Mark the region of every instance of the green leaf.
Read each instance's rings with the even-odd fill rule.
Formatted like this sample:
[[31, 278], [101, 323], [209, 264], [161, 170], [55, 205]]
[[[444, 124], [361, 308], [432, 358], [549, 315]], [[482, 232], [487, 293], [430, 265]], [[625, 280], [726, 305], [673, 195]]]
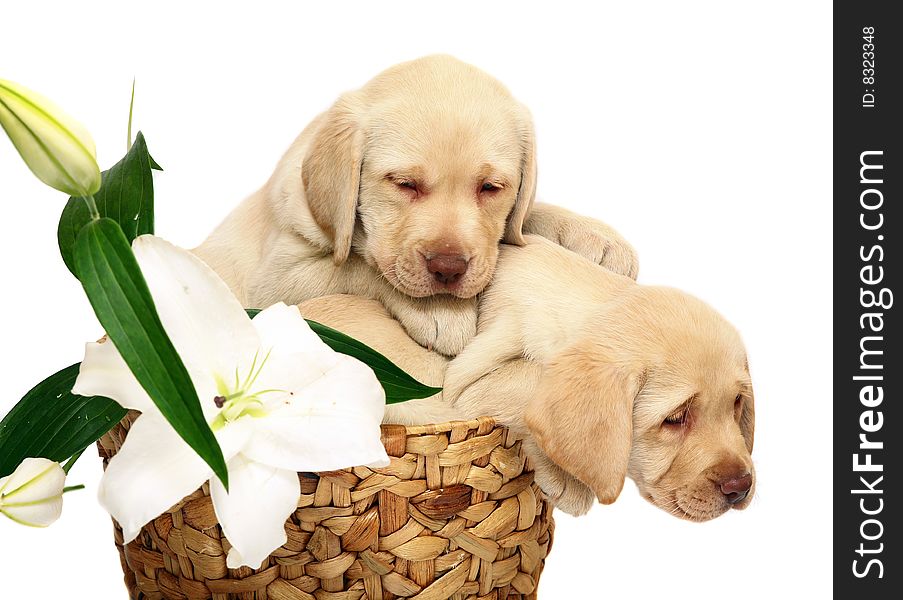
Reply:
[[[419, 382], [384, 356], [372, 348], [332, 328], [311, 320], [306, 320], [312, 330], [334, 351], [351, 356], [361, 361], [373, 370], [385, 391], [387, 404], [392, 404], [414, 399], [426, 398], [441, 392], [442, 388], [428, 386]], [[259, 313], [261, 309], [247, 309], [248, 315], [252, 318]]]
[[[124, 157], [110, 169], [102, 173], [102, 186], [94, 196], [100, 215], [110, 218], [118, 223], [129, 242], [140, 235], [154, 232], [154, 201], [153, 180], [151, 170], [159, 167], [150, 156], [143, 134], [138, 132], [134, 143]], [[60, 251], [67, 268], [75, 275], [74, 245], [78, 234], [91, 218], [84, 198], [70, 197], [61, 215], [57, 234]]]
[[179, 435], [205, 460], [228, 489], [228, 474], [222, 452], [210, 427], [204, 417], [197, 394], [188, 372], [163, 327], [146, 283], [128, 241], [116, 222], [105, 218], [88, 223], [78, 235], [75, 247], [76, 271], [100, 323], [137, 380]]
[[104, 397], [94, 396], [89, 397], [73, 395], [71, 391], [79, 370], [79, 364], [74, 364], [52, 375], [31, 389], [0, 422], [0, 478], [9, 475], [27, 457], [40, 457], [61, 462], [79, 453], [116, 425], [128, 412], [114, 401]]

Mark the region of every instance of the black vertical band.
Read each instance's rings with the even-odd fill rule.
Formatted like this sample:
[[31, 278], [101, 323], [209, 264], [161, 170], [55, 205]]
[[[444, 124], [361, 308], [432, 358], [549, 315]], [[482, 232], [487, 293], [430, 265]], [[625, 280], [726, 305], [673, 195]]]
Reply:
[[[903, 592], [903, 563], [901, 557], [900, 515], [903, 510], [903, 493], [890, 491], [902, 489], [903, 475], [900, 464], [903, 451], [903, 369], [899, 303], [903, 301], [899, 284], [903, 270], [899, 254], [903, 229], [903, 216], [900, 179], [903, 175], [903, 155], [899, 152], [903, 111], [900, 83], [903, 73], [900, 49], [903, 22], [890, 16], [895, 3], [844, 1], [834, 5], [834, 370], [834, 581], [837, 597], [896, 598]], [[805, 481], [804, 462], [815, 458], [800, 456], [797, 468]]]

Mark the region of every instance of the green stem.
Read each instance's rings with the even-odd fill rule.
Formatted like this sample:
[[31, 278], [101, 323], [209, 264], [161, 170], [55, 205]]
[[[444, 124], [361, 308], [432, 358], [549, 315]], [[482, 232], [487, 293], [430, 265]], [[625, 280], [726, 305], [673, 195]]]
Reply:
[[93, 195], [88, 195], [83, 197], [86, 202], [92, 220], [100, 220], [101, 216], [99, 212]]
[[85, 484], [79, 484], [77, 485], [64, 487], [62, 493], [64, 494], [68, 492], [73, 491], [80, 490], [85, 488]]
[[132, 143], [132, 125], [133, 111], [135, 91], [135, 79], [133, 76], [133, 80], [131, 94], [127, 132], [127, 148], [126, 153], [130, 150]]
[[65, 473], [68, 474], [71, 468], [81, 455], [84, 451], [84, 448], [69, 458], [68, 460], [62, 467]]

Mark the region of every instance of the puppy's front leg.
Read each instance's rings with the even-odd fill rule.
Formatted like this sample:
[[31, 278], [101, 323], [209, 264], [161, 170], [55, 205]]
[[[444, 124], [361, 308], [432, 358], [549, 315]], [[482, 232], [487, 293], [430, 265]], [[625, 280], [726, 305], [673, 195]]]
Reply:
[[560, 207], [537, 202], [523, 225], [524, 232], [542, 236], [614, 272], [636, 279], [639, 266], [637, 254], [631, 245], [613, 228], [598, 220], [580, 215]]
[[395, 319], [399, 321], [410, 337], [424, 347], [449, 357], [453, 357], [461, 353], [468, 341], [476, 335], [477, 313], [477, 298], [462, 299], [449, 296], [437, 296], [422, 298], [411, 298], [390, 287], [381, 291], [379, 298]]
[[483, 338], [478, 338], [460, 357], [451, 363], [446, 375], [444, 397], [456, 410], [469, 419], [485, 416], [493, 417], [497, 422], [506, 426], [516, 435], [521, 438], [530, 435], [524, 420], [524, 412], [531, 396], [537, 388], [541, 375], [541, 365], [524, 359], [515, 359], [504, 362], [491, 362], [483, 364], [501, 364], [486, 373], [479, 373], [475, 370], [468, 371], [460, 359], [467, 359], [472, 346]]

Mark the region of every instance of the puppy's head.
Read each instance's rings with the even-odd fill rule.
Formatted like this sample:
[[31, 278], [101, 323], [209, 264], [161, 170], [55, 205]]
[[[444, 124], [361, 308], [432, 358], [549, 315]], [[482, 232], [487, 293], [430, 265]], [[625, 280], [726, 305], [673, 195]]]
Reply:
[[729, 510], [746, 508], [754, 492], [755, 474], [751, 458], [754, 424], [753, 395], [744, 347], [736, 330], [706, 304], [676, 290], [638, 286], [603, 312], [592, 335], [562, 353], [546, 369], [540, 393], [531, 402], [526, 415], [528, 427], [551, 459], [592, 488], [601, 503], [612, 503], [621, 491], [625, 477], [632, 477], [645, 499], [672, 514], [692, 521], [706, 521]]
[[346, 95], [325, 115], [302, 163], [302, 178], [309, 211], [332, 245], [336, 262], [344, 261], [352, 247], [401, 292], [416, 298], [445, 293], [464, 298], [477, 294], [488, 284], [496, 264], [499, 240], [522, 245], [522, 225], [534, 198], [536, 172], [534, 134], [529, 112], [500, 84], [480, 70], [449, 57], [434, 56], [399, 65], [380, 74], [361, 90]]

